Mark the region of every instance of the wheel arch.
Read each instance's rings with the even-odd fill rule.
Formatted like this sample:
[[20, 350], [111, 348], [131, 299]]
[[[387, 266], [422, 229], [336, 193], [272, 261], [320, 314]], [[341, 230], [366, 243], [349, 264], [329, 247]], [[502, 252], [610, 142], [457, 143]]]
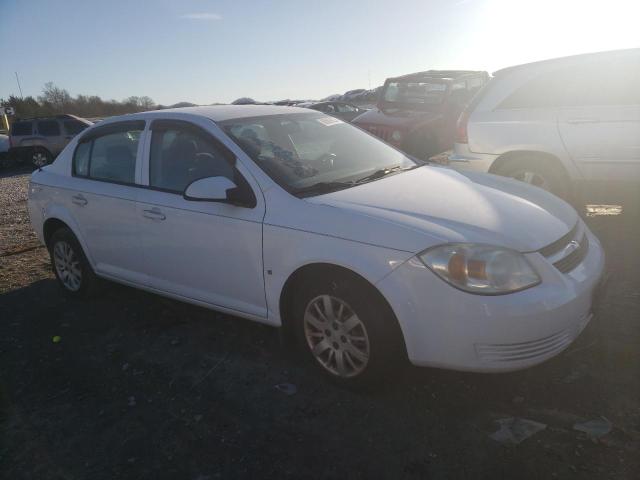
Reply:
[[77, 225], [70, 216], [63, 208], [54, 207], [50, 208], [43, 223], [42, 228], [43, 239], [46, 247], [49, 248], [49, 241], [54, 232], [61, 228], [66, 228], [70, 230], [80, 244], [84, 254], [91, 267], [95, 269], [95, 265], [92, 258], [89, 250], [84, 240], [80, 234]]
[[505, 165], [511, 161], [527, 158], [536, 158], [543, 159], [547, 162], [551, 162], [561, 168], [568, 180], [571, 178], [570, 173], [565, 164], [557, 155], [547, 152], [532, 150], [514, 150], [502, 154], [493, 161], [489, 169], [489, 173], [497, 174]]
[[361, 283], [366, 288], [374, 295], [378, 297], [394, 324], [393, 328], [399, 336], [404, 356], [408, 356], [403, 332], [391, 305], [379, 289], [362, 275], [347, 267], [331, 263], [323, 262], [315, 262], [303, 265], [299, 267], [289, 275], [283, 286], [280, 294], [279, 303], [281, 326], [285, 338], [291, 342], [293, 335], [292, 300], [296, 292], [296, 287], [302, 282], [309, 281], [315, 278], [324, 277], [335, 277], [337, 276]]

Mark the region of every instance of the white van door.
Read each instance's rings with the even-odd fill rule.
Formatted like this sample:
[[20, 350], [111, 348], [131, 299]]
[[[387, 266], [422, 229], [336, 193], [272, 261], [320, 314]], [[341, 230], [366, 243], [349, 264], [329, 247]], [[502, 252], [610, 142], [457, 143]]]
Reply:
[[564, 145], [586, 180], [605, 181], [640, 181], [640, 55], [634, 56], [627, 56], [606, 62], [597, 62], [576, 66], [571, 75], [562, 104], [558, 111], [558, 126]]

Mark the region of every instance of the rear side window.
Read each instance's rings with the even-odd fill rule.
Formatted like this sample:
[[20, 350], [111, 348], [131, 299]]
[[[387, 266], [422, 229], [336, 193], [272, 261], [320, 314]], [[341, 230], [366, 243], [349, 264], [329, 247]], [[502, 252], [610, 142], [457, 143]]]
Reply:
[[540, 108], [557, 106], [560, 102], [566, 84], [563, 80], [562, 76], [556, 71], [552, 71], [538, 76], [530, 80], [518, 88], [499, 105], [498, 109], [511, 109]]
[[81, 132], [89, 126], [79, 121], [73, 120], [64, 121], [64, 127], [67, 135], [76, 135]]
[[124, 124], [112, 124], [90, 131], [80, 142], [76, 148], [73, 159], [73, 171], [74, 175], [100, 180], [110, 181], [120, 183], [131, 184], [135, 183], [135, 169], [139, 140], [144, 127], [144, 122], [138, 121]]
[[499, 107], [504, 109], [519, 108], [566, 107], [615, 105], [640, 105], [640, 60], [636, 58], [627, 58], [572, 65], [559, 68], [542, 74], [534, 78], [522, 86], [505, 99]]
[[32, 122], [17, 122], [12, 125], [11, 134], [15, 136], [25, 136], [32, 135]]
[[79, 144], [74, 154], [73, 163], [74, 173], [79, 176], [88, 176], [90, 152], [92, 144], [91, 142]]
[[595, 106], [610, 105], [614, 106], [631, 105], [640, 105], [640, 59], [633, 59], [636, 61], [620, 60], [584, 65], [575, 69], [567, 80], [566, 94], [561, 102], [561, 106]]
[[58, 136], [61, 134], [60, 127], [57, 121], [53, 120], [47, 120], [43, 121], [38, 121], [37, 126], [38, 134], [44, 136]]

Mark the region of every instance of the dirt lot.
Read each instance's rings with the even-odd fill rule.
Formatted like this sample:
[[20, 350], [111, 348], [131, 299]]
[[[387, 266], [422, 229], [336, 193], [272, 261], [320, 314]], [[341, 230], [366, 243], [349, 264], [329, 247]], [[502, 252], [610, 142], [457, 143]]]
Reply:
[[[572, 347], [558, 358], [524, 372], [496, 375], [469, 374], [407, 367], [398, 382], [375, 394], [358, 394], [338, 389], [317, 376], [283, 349], [273, 329], [112, 284], [107, 285], [98, 299], [84, 302], [66, 300], [54, 281], [45, 249], [38, 247], [26, 214], [26, 174], [11, 174], [0, 179], [0, 470], [7, 479], [60, 479], [169, 478], [192, 479], [239, 478], [537, 478], [640, 478], [640, 224], [637, 214], [626, 207], [623, 215], [594, 217], [587, 220], [606, 246], [611, 280], [598, 317]], [[498, 429], [497, 419], [514, 416], [543, 423], [547, 427], [517, 445], [503, 445], [488, 436]], [[574, 423], [605, 417], [614, 427], [598, 440], [574, 429]], [[296, 386], [290, 395], [274, 387], [284, 383]]]

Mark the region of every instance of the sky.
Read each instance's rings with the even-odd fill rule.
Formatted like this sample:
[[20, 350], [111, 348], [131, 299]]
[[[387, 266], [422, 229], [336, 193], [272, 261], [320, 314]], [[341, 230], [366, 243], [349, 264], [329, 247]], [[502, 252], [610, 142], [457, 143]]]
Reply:
[[477, 69], [491, 72], [507, 66], [566, 55], [622, 48], [640, 47], [640, 2], [629, 0], [369, 0], [250, 0], [0, 0], [0, 99], [19, 93], [14, 71], [18, 73], [24, 96], [40, 94], [45, 83], [50, 81], [74, 95], [85, 94], [120, 100], [132, 95], [148, 95], [157, 103], [167, 105], [182, 101], [204, 104], [227, 102], [246, 95], [260, 101], [287, 99], [315, 99], [357, 88], [380, 86], [387, 77], [435, 68]]

